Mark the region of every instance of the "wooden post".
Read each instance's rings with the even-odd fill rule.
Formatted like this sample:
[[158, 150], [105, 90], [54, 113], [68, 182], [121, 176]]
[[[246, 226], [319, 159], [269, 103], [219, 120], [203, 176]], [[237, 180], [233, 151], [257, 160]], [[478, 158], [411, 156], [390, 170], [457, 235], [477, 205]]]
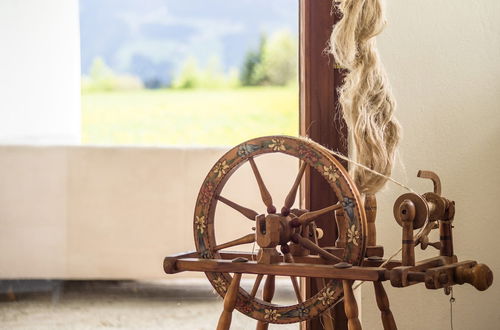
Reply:
[[217, 330], [229, 330], [231, 325], [232, 313], [235, 307], [236, 302], [239, 289], [240, 280], [242, 275], [239, 273], [235, 273], [228, 289], [224, 298], [224, 308], [219, 320], [217, 327]]
[[390, 311], [390, 306], [388, 297], [384, 288], [382, 282], [376, 281], [372, 283], [374, 283], [375, 294], [378, 308], [381, 312], [381, 317], [384, 330], [397, 330], [397, 328], [395, 320], [391, 310]]
[[344, 293], [345, 307], [346, 315], [348, 319], [348, 330], [362, 330], [362, 327], [358, 317], [359, 313], [357, 303], [354, 294], [353, 290], [352, 285], [354, 281], [347, 280], [343, 280], [343, 287]]
[[[341, 83], [342, 76], [338, 69], [334, 69], [334, 60], [326, 55], [324, 51], [329, 40], [333, 25], [338, 18], [331, 15], [333, 1], [320, 0], [300, 0], [300, 135], [309, 137], [315, 141], [331, 149], [347, 154], [347, 131], [346, 126], [342, 121], [342, 116], [339, 112], [337, 90]], [[317, 172], [306, 170], [305, 182], [301, 187], [301, 206], [311, 210], [317, 210], [333, 204], [337, 202], [337, 198], [324, 179]], [[324, 231], [323, 238], [318, 241], [321, 246], [334, 246], [337, 236], [334, 216], [330, 214], [319, 218], [315, 221]], [[333, 309], [336, 330], [347, 329], [347, 323], [342, 302]], [[304, 294], [309, 297], [315, 294], [318, 290], [314, 281], [304, 279], [302, 289]], [[318, 318], [300, 325], [303, 329], [314, 330], [324, 329]]]

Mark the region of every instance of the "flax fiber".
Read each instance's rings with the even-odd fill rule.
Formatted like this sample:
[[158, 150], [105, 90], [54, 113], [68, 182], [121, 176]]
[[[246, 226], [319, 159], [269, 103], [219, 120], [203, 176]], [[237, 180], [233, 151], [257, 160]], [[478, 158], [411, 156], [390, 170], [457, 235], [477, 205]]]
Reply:
[[382, 5], [382, 0], [343, 0], [336, 3], [342, 17], [334, 27], [331, 37], [329, 50], [334, 57], [337, 64], [346, 70], [346, 74], [343, 85], [339, 90], [339, 100], [343, 115], [349, 130], [350, 140], [354, 143], [351, 147], [351, 157], [357, 162], [382, 175], [377, 175], [357, 165], [351, 169], [351, 174], [361, 193], [375, 193], [383, 187], [391, 174], [395, 158], [396, 149], [400, 139], [400, 127], [393, 114], [396, 106], [386, 74], [375, 46], [375, 38], [383, 29], [385, 22]]

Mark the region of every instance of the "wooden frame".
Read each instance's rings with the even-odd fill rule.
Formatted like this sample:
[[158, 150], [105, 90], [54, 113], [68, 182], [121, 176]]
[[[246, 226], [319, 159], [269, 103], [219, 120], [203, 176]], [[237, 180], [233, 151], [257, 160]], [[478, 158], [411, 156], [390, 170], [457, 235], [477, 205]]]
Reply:
[[[333, 59], [324, 53], [334, 24], [337, 18], [332, 13], [333, 1], [300, 0], [300, 54], [299, 59], [300, 71], [299, 75], [300, 83], [300, 135], [308, 137], [328, 148], [347, 154], [347, 129], [343, 121], [338, 105], [337, 89], [340, 85], [342, 80], [341, 72], [335, 69]], [[317, 173], [307, 172], [301, 192], [301, 207], [309, 209], [319, 209], [336, 202], [336, 197], [330, 193], [326, 183]], [[333, 246], [337, 236], [335, 226], [326, 215], [321, 219], [317, 220], [326, 230], [325, 234], [319, 242], [320, 246]], [[342, 302], [334, 308], [335, 330], [347, 329], [347, 320]], [[306, 297], [313, 295], [317, 290], [313, 281], [303, 281], [302, 288]], [[324, 329], [319, 320], [314, 320], [300, 326], [303, 329], [311, 330]]]

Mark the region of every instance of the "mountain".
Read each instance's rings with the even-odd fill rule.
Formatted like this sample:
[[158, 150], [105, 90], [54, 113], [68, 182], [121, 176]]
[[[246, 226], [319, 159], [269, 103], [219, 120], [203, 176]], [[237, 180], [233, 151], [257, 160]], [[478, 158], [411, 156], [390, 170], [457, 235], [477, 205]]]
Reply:
[[145, 82], [155, 80], [168, 84], [183, 62], [190, 56], [194, 56], [202, 66], [215, 56], [220, 60], [224, 70], [240, 67], [246, 52], [250, 49], [257, 49], [261, 34], [270, 34], [278, 30], [287, 29], [297, 36], [298, 24], [298, 0], [147, 0], [80, 0], [81, 68], [83, 74], [87, 74], [94, 59], [100, 56], [114, 71], [137, 75]]

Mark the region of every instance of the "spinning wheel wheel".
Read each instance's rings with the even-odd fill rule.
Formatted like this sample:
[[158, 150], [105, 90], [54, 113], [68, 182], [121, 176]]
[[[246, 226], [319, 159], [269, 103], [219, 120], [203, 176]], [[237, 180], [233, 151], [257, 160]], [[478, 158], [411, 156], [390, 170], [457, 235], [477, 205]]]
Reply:
[[[331, 320], [325, 312], [343, 297], [349, 330], [361, 330], [352, 284], [354, 280], [373, 282], [384, 329], [397, 329], [383, 284], [385, 280], [395, 287], [405, 287], [423, 283], [428, 290], [444, 289], [448, 294], [452, 286], [468, 283], [480, 290], [485, 290], [492, 284], [493, 274], [487, 266], [472, 260], [459, 261], [454, 253], [452, 231], [455, 214], [455, 202], [441, 195], [441, 183], [436, 173], [422, 170], [417, 176], [434, 181], [434, 191], [420, 195], [414, 192], [403, 194], [394, 203], [394, 217], [402, 228], [401, 245], [402, 260], [383, 259], [383, 247], [376, 245], [375, 232], [376, 201], [374, 195], [367, 195], [363, 204], [358, 191], [345, 170], [328, 150], [309, 140], [283, 136], [271, 136], [250, 140], [230, 150], [213, 167], [202, 184], [195, 208], [194, 225], [195, 251], [164, 258], [164, 270], [170, 274], [183, 271], [204, 271], [215, 290], [224, 298], [224, 309], [218, 324], [217, 330], [229, 330], [233, 309], [259, 321], [256, 329], [266, 329], [269, 323], [294, 323], [321, 316], [326, 329], [333, 329]], [[255, 159], [271, 153], [282, 153], [299, 159], [300, 167], [279, 213], [262, 177]], [[321, 173], [340, 202], [318, 210], [292, 209], [302, 177], [307, 169]], [[223, 194], [223, 188], [235, 171], [248, 161], [266, 210], [261, 213], [236, 203]], [[247, 235], [222, 243], [216, 242], [215, 217], [218, 203], [225, 204], [247, 218], [249, 231]], [[337, 226], [337, 239], [334, 247], [319, 247], [317, 235], [323, 232], [314, 224], [317, 217], [328, 214]], [[279, 305], [273, 303], [276, 275], [290, 278], [297, 300], [294, 305]], [[305, 299], [300, 292], [297, 277], [314, 278], [319, 291], [315, 296]], [[431, 247], [440, 251], [437, 256], [416, 262], [414, 250], [418, 244], [423, 249]], [[259, 246], [259, 253], [231, 252], [224, 249], [254, 242]], [[247, 274], [258, 275], [250, 292], [240, 287], [241, 278]], [[439, 242], [429, 242], [429, 232], [439, 228]], [[257, 292], [264, 281], [262, 298], [257, 297]], [[416, 234], [415, 229], [423, 229]]]
[[[345, 170], [327, 149], [311, 141], [297, 138], [280, 136], [273, 136], [254, 139], [239, 145], [229, 151], [213, 166], [202, 185], [196, 204], [194, 219], [194, 235], [197, 253], [204, 259], [226, 259], [221, 250], [234, 246], [256, 242], [260, 247], [257, 264], [298, 263], [310, 262], [304, 258], [311, 254], [317, 254], [329, 264], [336, 264], [339, 268], [343, 266], [360, 265], [365, 255], [366, 218], [359, 193]], [[234, 280], [228, 272], [206, 272], [207, 277], [217, 292], [223, 297], [232, 294], [233, 306], [239, 311], [263, 323], [289, 323], [303, 321], [317, 316], [337, 302], [343, 293], [342, 282], [333, 280], [322, 284], [323, 288], [314, 296], [306, 300], [301, 297], [296, 276], [290, 276], [297, 298], [297, 304], [286, 306], [272, 304], [274, 289], [275, 274], [267, 274], [263, 271], [258, 274], [250, 293], [239, 287], [241, 273], [235, 273]], [[297, 158], [302, 162], [279, 214], [271, 196], [261, 176], [255, 158], [270, 153], [283, 153]], [[340, 202], [319, 210], [307, 210], [291, 209], [296, 197], [299, 184], [305, 171], [308, 167], [319, 172], [329, 184]], [[233, 173], [247, 161], [250, 165], [262, 199], [267, 211], [263, 214], [235, 203], [222, 193], [224, 186]], [[255, 231], [234, 240], [221, 244], [216, 241], [215, 222], [215, 211], [219, 201], [236, 210], [251, 221], [248, 228], [254, 227]], [[330, 249], [322, 249], [317, 244], [316, 227], [314, 221], [317, 217], [328, 213], [332, 214], [332, 221], [337, 220], [339, 237], [337, 247]], [[255, 297], [265, 274], [266, 276], [262, 299]], [[233, 259], [233, 269], [237, 262], [245, 262], [249, 259], [240, 258]], [[276, 249], [278, 245], [283, 255], [279, 255]], [[231, 313], [231, 307], [226, 312]], [[333, 216], [334, 210], [337, 217]]]

